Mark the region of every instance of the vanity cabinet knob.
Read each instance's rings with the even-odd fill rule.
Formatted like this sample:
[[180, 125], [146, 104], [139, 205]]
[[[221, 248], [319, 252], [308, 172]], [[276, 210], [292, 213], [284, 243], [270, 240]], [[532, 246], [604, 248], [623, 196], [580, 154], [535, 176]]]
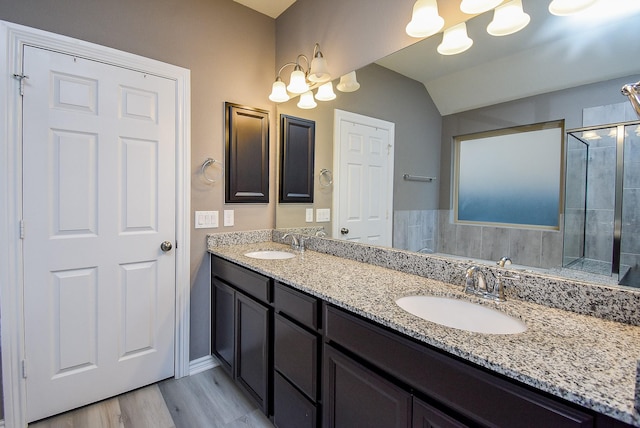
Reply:
[[349, 229], [347, 228], [340, 228], [342, 229], [340, 231], [342, 235], [345, 235], [349, 233]]

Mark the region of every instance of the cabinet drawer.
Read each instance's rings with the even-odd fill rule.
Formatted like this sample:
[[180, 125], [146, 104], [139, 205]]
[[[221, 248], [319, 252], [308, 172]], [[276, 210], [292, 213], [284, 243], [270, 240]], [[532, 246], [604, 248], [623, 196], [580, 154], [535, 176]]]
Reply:
[[306, 326], [315, 330], [318, 330], [318, 299], [299, 292], [283, 284], [276, 282], [274, 289], [274, 306], [277, 311], [285, 314]]
[[276, 427], [281, 428], [314, 428], [317, 424], [317, 411], [315, 405], [309, 401], [280, 375], [276, 372], [274, 375], [274, 407], [273, 422]]
[[548, 427], [591, 427], [594, 423], [593, 416], [516, 384], [427, 347], [416, 343], [337, 308], [325, 304], [325, 334], [327, 339], [337, 343], [401, 381], [463, 415], [484, 425], [493, 426]]
[[267, 303], [271, 302], [271, 281], [269, 278], [215, 256], [211, 257], [211, 267], [212, 275], [221, 279], [251, 296], [263, 302]]
[[287, 378], [312, 400], [316, 401], [318, 393], [317, 381], [318, 375], [318, 337], [276, 313], [274, 323], [274, 368]]
[[359, 427], [374, 428], [406, 428], [410, 426], [412, 397], [409, 392], [392, 383], [355, 361], [330, 346], [324, 346], [323, 426], [327, 428]]

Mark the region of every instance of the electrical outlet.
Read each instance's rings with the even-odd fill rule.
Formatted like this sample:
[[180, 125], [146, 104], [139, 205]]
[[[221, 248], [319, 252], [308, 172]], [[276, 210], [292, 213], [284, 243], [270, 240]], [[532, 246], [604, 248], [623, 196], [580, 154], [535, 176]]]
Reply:
[[309, 223], [313, 222], [313, 208], [307, 208], [306, 211], [306, 216], [305, 218], [307, 223]]
[[234, 210], [224, 210], [224, 226], [226, 227], [233, 226], [234, 224]]

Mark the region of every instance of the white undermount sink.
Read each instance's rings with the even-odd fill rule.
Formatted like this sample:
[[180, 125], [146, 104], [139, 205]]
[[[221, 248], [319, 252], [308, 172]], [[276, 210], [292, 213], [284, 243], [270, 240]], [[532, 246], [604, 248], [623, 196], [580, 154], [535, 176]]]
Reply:
[[244, 255], [251, 258], [269, 260], [278, 260], [294, 258], [295, 254], [286, 251], [274, 250], [260, 250], [262, 251], [257, 251], [245, 253]]
[[489, 334], [515, 334], [524, 332], [527, 328], [525, 323], [519, 319], [489, 307], [459, 299], [434, 296], [406, 296], [396, 300], [396, 304], [406, 311], [423, 319], [442, 325], [466, 331]]

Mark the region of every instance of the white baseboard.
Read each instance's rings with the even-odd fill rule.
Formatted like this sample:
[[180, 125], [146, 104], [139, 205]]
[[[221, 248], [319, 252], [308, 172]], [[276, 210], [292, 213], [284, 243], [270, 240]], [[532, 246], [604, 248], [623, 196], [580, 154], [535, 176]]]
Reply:
[[208, 355], [195, 360], [190, 361], [189, 366], [189, 376], [199, 373], [216, 367], [221, 364], [212, 355]]

